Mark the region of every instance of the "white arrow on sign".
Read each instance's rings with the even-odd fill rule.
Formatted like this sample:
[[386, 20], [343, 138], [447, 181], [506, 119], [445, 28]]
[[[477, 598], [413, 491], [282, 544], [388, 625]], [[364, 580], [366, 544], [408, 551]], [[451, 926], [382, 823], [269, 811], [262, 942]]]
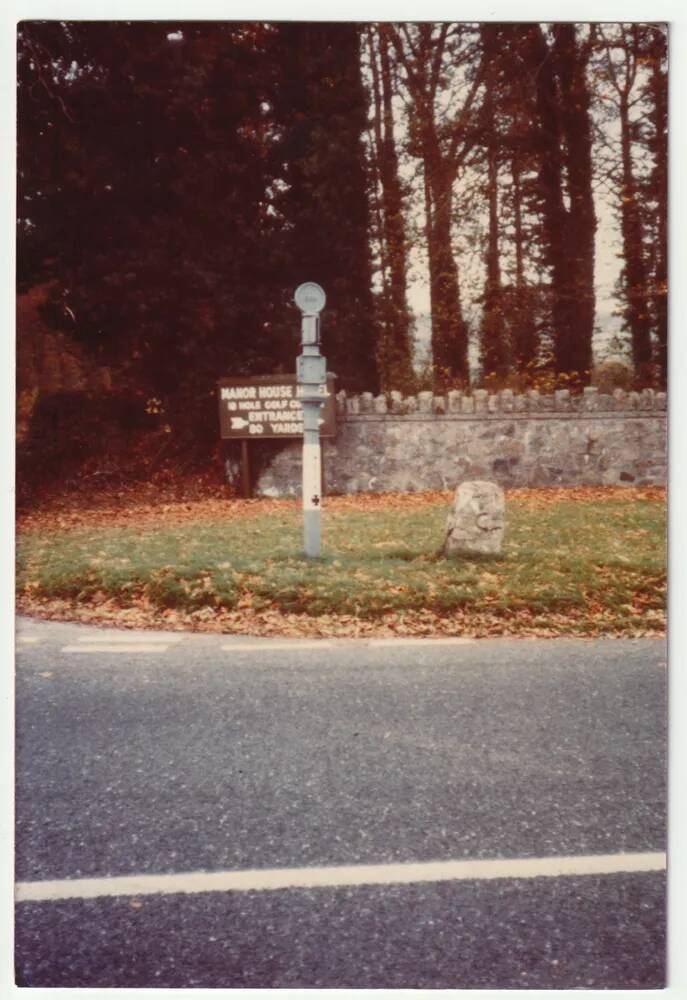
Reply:
[[237, 430], [242, 428], [248, 426], [248, 421], [240, 417], [231, 417], [231, 430]]

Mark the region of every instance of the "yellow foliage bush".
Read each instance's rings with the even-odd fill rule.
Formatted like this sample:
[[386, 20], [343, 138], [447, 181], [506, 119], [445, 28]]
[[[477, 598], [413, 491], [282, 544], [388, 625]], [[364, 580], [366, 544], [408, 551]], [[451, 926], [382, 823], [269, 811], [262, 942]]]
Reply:
[[634, 371], [631, 365], [620, 358], [610, 357], [596, 365], [591, 372], [591, 385], [596, 386], [600, 393], [612, 394], [615, 389], [619, 388], [627, 391], [633, 387], [634, 379]]

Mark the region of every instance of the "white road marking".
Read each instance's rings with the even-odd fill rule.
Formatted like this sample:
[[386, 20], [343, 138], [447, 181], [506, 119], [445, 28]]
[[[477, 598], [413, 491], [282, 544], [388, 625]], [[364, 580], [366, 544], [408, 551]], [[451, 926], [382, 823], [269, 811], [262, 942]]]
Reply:
[[71, 879], [17, 883], [14, 894], [17, 902], [123, 896], [140, 896], [162, 894], [272, 890], [421, 883], [449, 881], [599, 875], [665, 871], [666, 855], [661, 852], [528, 858], [395, 863], [389, 864], [208, 872], [204, 871], [175, 874], [134, 875], [84, 879]]
[[83, 635], [78, 637], [75, 644], [69, 644], [63, 647], [61, 652], [77, 652], [81, 653], [106, 652], [124, 653], [141, 652], [164, 652], [172, 645], [178, 644], [184, 636], [180, 634], [148, 634], [137, 632], [128, 633], [118, 633], [95, 635]]
[[370, 645], [375, 646], [384, 646], [407, 645], [415, 646], [454, 645], [459, 645], [472, 644], [476, 642], [474, 638], [452, 637], [424, 638], [413, 637], [395, 637], [387, 638], [373, 639], [369, 640]]
[[145, 643], [131, 642], [127, 644], [123, 643], [106, 643], [102, 642], [89, 644], [84, 643], [62, 647], [61, 652], [78, 653], [96, 653], [101, 652], [124, 653], [142, 652], [153, 653], [165, 652], [169, 648], [168, 645], [159, 643], [154, 644], [150, 643]]
[[177, 634], [147, 634], [139, 632], [133, 632], [131, 633], [119, 633], [92, 635], [94, 634], [78, 636], [77, 642], [87, 644], [136, 643], [148, 643], [152, 644], [159, 643], [178, 643], [184, 636]]
[[321, 649], [330, 648], [332, 644], [328, 641], [324, 640], [310, 641], [303, 641], [293, 640], [289, 642], [255, 643], [231, 643], [222, 645], [221, 650], [229, 652], [237, 651], [262, 652], [274, 650], [287, 650], [296, 651], [306, 648], [316, 648]]

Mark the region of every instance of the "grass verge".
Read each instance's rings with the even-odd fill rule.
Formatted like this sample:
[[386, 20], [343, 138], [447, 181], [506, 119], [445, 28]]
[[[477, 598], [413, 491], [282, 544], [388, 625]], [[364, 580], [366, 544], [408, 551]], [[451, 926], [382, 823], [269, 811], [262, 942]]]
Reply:
[[18, 606], [26, 612], [126, 624], [266, 634], [648, 635], [664, 629], [665, 581], [665, 505], [662, 490], [515, 490], [507, 495], [507, 531], [501, 557], [445, 558], [440, 551], [451, 494], [329, 499], [323, 515], [324, 555], [315, 561], [301, 555], [301, 514], [296, 502], [216, 501], [194, 518], [194, 504], [185, 504], [183, 519], [163, 509], [139, 520], [131, 510], [117, 520], [101, 516], [63, 526], [48, 519], [31, 518], [18, 534], [17, 573]]

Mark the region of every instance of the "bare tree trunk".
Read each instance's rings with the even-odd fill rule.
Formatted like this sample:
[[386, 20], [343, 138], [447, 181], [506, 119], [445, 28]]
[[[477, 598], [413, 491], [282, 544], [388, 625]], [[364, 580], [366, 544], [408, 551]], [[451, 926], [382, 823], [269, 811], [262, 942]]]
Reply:
[[379, 196], [379, 189], [382, 185], [381, 166], [383, 141], [381, 126], [381, 94], [378, 68], [372, 28], [368, 26], [367, 33], [368, 48], [372, 73], [372, 91], [374, 111], [372, 117], [371, 139], [373, 147], [373, 154], [371, 158], [371, 164], [373, 183], [373, 218], [375, 226], [380, 258], [383, 297], [386, 301], [389, 294], [389, 281], [387, 251], [387, 237], [382, 208], [383, 196]]
[[635, 372], [640, 384], [650, 378], [651, 354], [651, 319], [647, 291], [647, 274], [644, 247], [644, 236], [631, 148], [631, 128], [627, 95], [622, 95], [619, 103], [621, 134], [622, 193], [621, 202], [621, 226], [625, 264], [623, 273], [626, 303], [626, 316], [630, 331]]
[[515, 269], [516, 287], [520, 288], [524, 286], [524, 247], [522, 213], [522, 197], [521, 170], [519, 160], [516, 154], [511, 161], [511, 173], [513, 185], [513, 202], [514, 236]]
[[525, 249], [522, 212], [523, 208], [523, 196], [521, 178], [521, 166], [517, 153], [511, 160], [515, 268], [515, 278], [511, 322], [512, 349], [517, 370], [522, 372], [536, 360], [538, 346], [538, 339], [534, 318], [529, 307], [524, 270], [524, 261]]
[[568, 191], [570, 200], [565, 237], [568, 248], [568, 274], [566, 294], [571, 301], [573, 311], [566, 333], [569, 342], [561, 345], [559, 371], [577, 372], [586, 379], [592, 367], [592, 343], [595, 314], [594, 274], [596, 219], [592, 186], [592, 132], [590, 112], [591, 98], [586, 78], [587, 56], [578, 39], [576, 26], [571, 23], [556, 25], [554, 48], [558, 78], [560, 82], [561, 124], [565, 142]]
[[453, 172], [431, 154], [425, 160], [428, 170], [428, 181], [431, 199], [431, 214], [429, 218], [430, 288], [432, 315], [432, 350], [437, 388], [446, 388], [456, 384], [469, 384], [468, 349], [468, 330], [462, 315], [458, 270], [452, 248], [451, 233], [453, 194]]
[[667, 263], [667, 188], [668, 170], [667, 125], [668, 103], [667, 80], [663, 65], [666, 53], [666, 41], [662, 30], [656, 26], [654, 33], [653, 57], [649, 89], [653, 104], [652, 116], [653, 132], [651, 147], [654, 157], [654, 169], [652, 175], [652, 192], [656, 201], [657, 220], [656, 224], [655, 263], [653, 289], [653, 303], [655, 319], [657, 344], [656, 359], [662, 385], [667, 383], [667, 318], [668, 314]]
[[460, 298], [459, 273], [452, 246], [452, 221], [453, 183], [474, 141], [469, 125], [474, 115], [473, 106], [482, 81], [482, 65], [474, 63], [474, 48], [464, 60], [471, 59], [476, 70], [462, 102], [450, 111], [438, 111], [437, 97], [447, 65], [445, 61], [446, 46], [451, 27], [447, 22], [436, 25], [424, 22], [418, 25], [386, 26], [385, 30], [406, 75], [405, 83], [410, 99], [410, 134], [414, 154], [421, 158], [425, 185], [426, 231], [430, 278], [430, 294], [432, 314], [432, 346], [435, 381], [438, 389], [469, 382], [468, 348], [468, 329], [463, 317]]
[[482, 110], [483, 130], [486, 144], [489, 224], [485, 258], [486, 272], [481, 329], [481, 362], [483, 375], [493, 374], [502, 377], [508, 372], [509, 363], [504, 316], [499, 249], [499, 206], [497, 145], [499, 141], [494, 110], [494, 90], [496, 86], [496, 75], [495, 68], [498, 52], [497, 28], [492, 25], [483, 24], [481, 28], [483, 51], [489, 65]]
[[506, 347], [502, 300], [501, 275], [499, 254], [498, 167], [493, 147], [488, 153], [488, 191], [489, 223], [486, 256], [486, 282], [484, 298], [484, 306], [485, 320], [483, 324], [483, 335], [482, 352], [486, 371], [502, 375], [507, 369]]
[[556, 371], [570, 370], [569, 347], [571, 340], [571, 304], [567, 291], [567, 251], [565, 233], [567, 219], [563, 197], [563, 178], [562, 147], [555, 74], [550, 52], [540, 24], [533, 24], [530, 31], [529, 62], [535, 82], [538, 125], [539, 181], [542, 199], [543, 229], [546, 241], [547, 260], [551, 270], [553, 300], [552, 315], [554, 330]]
[[388, 338], [389, 362], [386, 366], [390, 383], [388, 388], [409, 388], [413, 380], [412, 357], [410, 338], [410, 317], [407, 302], [407, 242], [405, 221], [403, 211], [403, 201], [395, 139], [392, 100], [393, 93], [387, 35], [383, 31], [379, 35], [379, 50], [381, 66], [381, 86], [383, 113], [379, 166], [383, 196], [383, 210], [386, 247], [389, 268], [388, 323]]
[[[529, 64], [535, 81], [540, 163], [539, 178], [542, 193], [543, 221], [552, 280], [554, 340], [554, 366], [557, 373], [575, 374], [578, 380], [583, 381], [591, 365], [591, 344], [594, 316], [594, 292], [593, 275], [595, 218], [591, 188], [591, 133], [589, 119], [589, 98], [585, 77], [586, 57], [578, 47], [574, 25], [557, 25], [553, 48], [549, 48], [541, 26], [535, 23], [530, 31]], [[566, 178], [571, 208], [566, 210], [564, 195]]]

